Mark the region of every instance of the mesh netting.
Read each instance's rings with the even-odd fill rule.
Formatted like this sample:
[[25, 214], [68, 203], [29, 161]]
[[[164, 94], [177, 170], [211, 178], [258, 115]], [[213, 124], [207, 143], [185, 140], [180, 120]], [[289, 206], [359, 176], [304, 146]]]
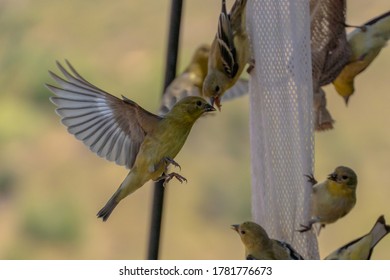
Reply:
[[314, 144], [313, 131], [313, 91], [310, 40], [310, 13], [308, 0], [264, 0], [262, 1], [248, 1], [247, 12], [247, 25], [252, 51], [255, 61], [255, 67], [251, 74], [250, 89], [250, 112], [252, 168], [252, 205], [253, 219], [264, 227], [271, 237], [288, 242], [307, 259], [318, 259], [317, 239], [311, 231], [303, 234], [295, 231], [301, 223], [305, 223], [309, 217], [309, 198], [311, 187], [302, 175], [312, 173]]

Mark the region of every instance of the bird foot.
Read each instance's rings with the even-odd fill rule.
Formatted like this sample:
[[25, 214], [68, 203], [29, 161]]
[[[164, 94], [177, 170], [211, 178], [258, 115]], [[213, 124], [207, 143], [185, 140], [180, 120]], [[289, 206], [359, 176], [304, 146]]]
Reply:
[[167, 157], [166, 157], [163, 159], [164, 161], [167, 165], [167, 167], [170, 163], [171, 164], [176, 167], [178, 167], [181, 171], [181, 166], [175, 161], [171, 158]]
[[304, 174], [304, 176], [308, 179], [308, 183], [309, 182], [313, 185], [317, 184], [319, 182], [314, 178], [313, 174]]
[[156, 180], [157, 181], [165, 179], [164, 180], [163, 186], [165, 187], [166, 185], [171, 179], [176, 178], [180, 183], [187, 182], [187, 179], [179, 174], [174, 172], [167, 174], [165, 174], [165, 173]]

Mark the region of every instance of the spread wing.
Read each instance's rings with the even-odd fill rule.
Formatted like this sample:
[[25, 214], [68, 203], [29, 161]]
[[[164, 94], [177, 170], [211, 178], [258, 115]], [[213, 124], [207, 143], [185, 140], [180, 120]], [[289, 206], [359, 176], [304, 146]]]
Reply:
[[124, 97], [120, 99], [110, 94], [95, 86], [83, 78], [72, 66], [67, 60], [66, 62], [70, 70], [68, 72], [61, 64], [57, 62], [57, 66], [65, 77], [64, 79], [50, 71], [49, 72], [52, 78], [57, 82], [59, 86], [55, 86], [46, 84], [47, 88], [57, 96], [49, 98], [57, 107], [56, 111], [61, 117], [61, 122], [68, 128], [68, 132], [72, 134], [78, 139], [82, 141], [92, 151], [101, 157], [103, 157], [110, 161], [114, 161], [119, 165], [124, 165], [128, 168], [132, 167], [141, 144], [146, 134], [153, 130], [161, 118], [145, 110], [134, 102]]

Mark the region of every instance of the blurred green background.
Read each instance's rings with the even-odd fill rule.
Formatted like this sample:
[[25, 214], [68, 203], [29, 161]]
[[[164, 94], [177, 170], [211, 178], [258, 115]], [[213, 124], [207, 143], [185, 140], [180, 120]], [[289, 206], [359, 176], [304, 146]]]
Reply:
[[[146, 257], [153, 186], [149, 183], [121, 203], [107, 223], [103, 223], [94, 216], [120, 184], [127, 173], [125, 169], [97, 157], [72, 136], [66, 132], [48, 99], [51, 94], [43, 85], [51, 81], [47, 73], [48, 68], [57, 72], [55, 61], [69, 59], [80, 73], [96, 85], [118, 96], [124, 94], [152, 112], [157, 110], [163, 84], [170, 1], [101, 1], [1, 0], [0, 7], [0, 152], [0, 259], [142, 259]], [[243, 248], [237, 235], [229, 229], [229, 225], [251, 219], [250, 200], [250, 158], [248, 129], [248, 97], [225, 103], [221, 114], [201, 119], [195, 126], [177, 160], [182, 166], [182, 174], [190, 180], [187, 184], [171, 183], [167, 189], [160, 258], [165, 259], [239, 259], [243, 257]], [[390, 224], [390, 129], [389, 125], [390, 103], [389, 87], [390, 50], [385, 48], [374, 63], [356, 81], [357, 89], [347, 108], [331, 86], [326, 87], [328, 106], [336, 120], [334, 130], [316, 134], [315, 175], [321, 180], [337, 165], [343, 164], [353, 167], [359, 175], [358, 203], [348, 216], [323, 230], [319, 238], [321, 255], [325, 256], [339, 246], [369, 231], [378, 216], [384, 214]], [[197, 44], [211, 41], [215, 33], [221, 1], [189, 0], [184, 4], [178, 71], [183, 70]], [[388, 0], [366, 1], [349, 1], [347, 17], [349, 24], [360, 24], [390, 9]], [[373, 259], [390, 259], [390, 238], [385, 238], [376, 249]]]

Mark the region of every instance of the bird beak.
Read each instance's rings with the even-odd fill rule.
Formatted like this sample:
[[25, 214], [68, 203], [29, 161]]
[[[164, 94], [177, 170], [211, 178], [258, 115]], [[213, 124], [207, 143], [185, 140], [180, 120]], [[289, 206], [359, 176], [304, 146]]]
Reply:
[[347, 107], [348, 105], [348, 104], [350, 96], [346, 96], [345, 98], [344, 96], [344, 100]]
[[212, 112], [217, 110], [212, 106], [213, 105], [208, 104], [206, 104], [204, 108], [204, 111], [207, 112]]
[[215, 105], [216, 105], [219, 111], [221, 111], [221, 106], [222, 108], [220, 101], [220, 99], [217, 95], [217, 97], [210, 97], [210, 102], [213, 107], [215, 103]]
[[231, 225], [231, 229], [236, 231], [237, 233], [239, 230], [239, 225], [237, 224], [233, 224], [235, 225]]
[[337, 181], [337, 174], [336, 173], [332, 173], [328, 175], [328, 179], [333, 181]]

